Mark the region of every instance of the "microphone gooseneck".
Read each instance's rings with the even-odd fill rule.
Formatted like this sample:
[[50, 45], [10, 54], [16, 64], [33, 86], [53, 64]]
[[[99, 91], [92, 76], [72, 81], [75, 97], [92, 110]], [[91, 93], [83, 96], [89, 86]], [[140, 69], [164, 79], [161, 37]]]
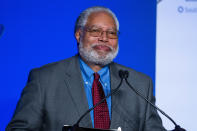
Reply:
[[124, 78], [127, 84], [130, 88], [131, 89], [138, 95], [152, 106], [155, 108], [161, 113], [165, 116], [175, 125], [175, 129], [171, 131], [186, 131], [186, 130], [182, 128], [178, 125], [176, 123], [172, 118], [163, 111], [160, 109], [155, 105], [151, 102], [144, 96], [138, 91], [134, 88], [133, 87], [128, 81], [127, 79], [129, 75], [129, 72], [127, 71], [122, 71], [121, 69], [120, 73], [121, 71], [121, 78]]
[[116, 87], [118, 88], [116, 88], [104, 98], [96, 104], [91, 108], [84, 113], [79, 119], [73, 127], [79, 127], [79, 124], [82, 119], [90, 112], [96, 107], [102, 103], [109, 97], [117, 93], [123, 81], [124, 77], [124, 75], [123, 77], [124, 73], [121, 69], [119, 72], [119, 77], [120, 75], [121, 80], [118, 86]]
[[177, 125], [175, 121], [163, 111], [160, 109], [155, 105], [151, 102], [137, 90], [129, 83], [127, 79], [129, 76], [129, 72], [127, 71], [119, 70], [119, 76], [121, 79], [120, 83], [119, 84], [115, 89], [99, 102], [91, 108], [84, 113], [79, 119], [73, 127], [73, 130], [76, 130], [74, 129], [79, 127], [79, 125], [80, 121], [90, 112], [96, 107], [102, 103], [109, 97], [117, 93], [119, 89], [122, 84], [123, 80], [125, 80], [125, 81], [129, 87], [131, 89], [138, 95], [143, 99], [149, 104], [156, 109], [165, 116], [175, 125], [175, 129], [171, 131], [186, 131], [186, 130], [182, 128], [178, 125]]

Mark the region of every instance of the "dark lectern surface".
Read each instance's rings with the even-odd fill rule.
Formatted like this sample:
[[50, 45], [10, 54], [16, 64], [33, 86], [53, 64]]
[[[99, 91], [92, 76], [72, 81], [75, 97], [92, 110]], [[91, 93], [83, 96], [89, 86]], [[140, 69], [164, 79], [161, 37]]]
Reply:
[[73, 129], [73, 126], [65, 125], [64, 125], [62, 129], [62, 131], [121, 131], [121, 129], [98, 129], [92, 128], [78, 127], [74, 127]]

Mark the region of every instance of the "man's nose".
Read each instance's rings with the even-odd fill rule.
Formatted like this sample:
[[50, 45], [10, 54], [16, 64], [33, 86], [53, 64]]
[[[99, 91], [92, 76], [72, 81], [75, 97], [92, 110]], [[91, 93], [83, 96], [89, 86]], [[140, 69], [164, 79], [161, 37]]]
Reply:
[[101, 36], [99, 38], [100, 42], [101, 41], [107, 42], [108, 40], [107, 32], [105, 31], [104, 30], [101, 34]]

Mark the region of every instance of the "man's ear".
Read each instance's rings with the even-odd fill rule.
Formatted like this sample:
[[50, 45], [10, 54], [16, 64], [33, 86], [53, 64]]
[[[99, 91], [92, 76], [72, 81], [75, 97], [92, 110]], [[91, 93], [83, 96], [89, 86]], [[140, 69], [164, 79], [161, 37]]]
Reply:
[[79, 28], [75, 33], [75, 37], [77, 41], [78, 44], [80, 41], [81, 34], [81, 30]]

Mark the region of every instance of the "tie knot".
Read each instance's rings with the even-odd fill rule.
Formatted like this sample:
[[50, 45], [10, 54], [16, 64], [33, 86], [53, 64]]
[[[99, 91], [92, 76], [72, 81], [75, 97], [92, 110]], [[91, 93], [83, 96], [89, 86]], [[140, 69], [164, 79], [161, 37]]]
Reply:
[[99, 80], [100, 76], [98, 73], [94, 73], [94, 78], [95, 80]]

